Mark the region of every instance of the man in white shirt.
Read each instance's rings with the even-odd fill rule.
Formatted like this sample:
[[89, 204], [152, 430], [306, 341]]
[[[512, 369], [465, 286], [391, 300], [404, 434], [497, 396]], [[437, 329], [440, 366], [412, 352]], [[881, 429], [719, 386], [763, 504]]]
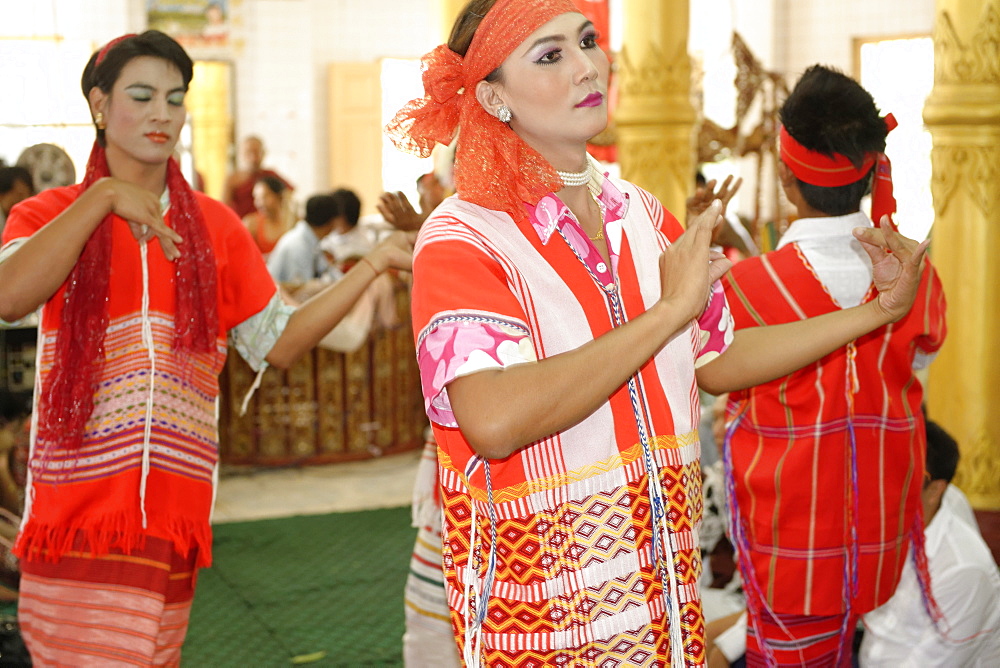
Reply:
[[273, 278], [279, 283], [292, 282], [304, 282], [323, 276], [330, 266], [320, 247], [320, 241], [334, 230], [339, 212], [336, 200], [331, 194], [311, 196], [306, 203], [305, 219], [299, 222], [290, 230], [282, 235], [267, 259], [267, 267]]
[[927, 473], [922, 494], [924, 511], [926, 552], [933, 595], [943, 617], [936, 625], [925, 607], [910, 553], [895, 593], [885, 604], [863, 616], [865, 631], [860, 658], [862, 667], [1000, 667], [1000, 573], [990, 551], [980, 534], [970, 507], [963, 494], [950, 483], [956, 469], [959, 455], [955, 441], [937, 425], [927, 421]]

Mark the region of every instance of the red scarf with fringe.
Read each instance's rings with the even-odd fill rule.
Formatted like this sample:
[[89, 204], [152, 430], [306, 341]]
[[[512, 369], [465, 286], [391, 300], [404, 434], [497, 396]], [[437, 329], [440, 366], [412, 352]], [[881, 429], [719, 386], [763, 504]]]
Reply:
[[[50, 379], [43, 387], [40, 399], [38, 429], [39, 440], [46, 448], [79, 449], [82, 443], [85, 426], [94, 408], [94, 396], [104, 356], [103, 344], [108, 322], [107, 297], [111, 284], [112, 229], [113, 215], [109, 213], [92, 234], [68, 278], [61, 324], [57, 335], [55, 360]], [[208, 352], [214, 349], [218, 332], [218, 307], [216, 301], [216, 265], [205, 222], [192, 191], [174, 159], [168, 160], [166, 184], [169, 189], [172, 227], [183, 239], [182, 254], [176, 261], [175, 287], [177, 307], [175, 319], [175, 347], [196, 352]], [[110, 174], [104, 147], [95, 141], [87, 166], [83, 184], [84, 190]]]

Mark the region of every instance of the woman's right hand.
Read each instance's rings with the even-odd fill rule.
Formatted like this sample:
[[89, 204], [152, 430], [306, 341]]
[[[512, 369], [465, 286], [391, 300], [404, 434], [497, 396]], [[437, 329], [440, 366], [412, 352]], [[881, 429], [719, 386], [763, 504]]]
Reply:
[[141, 242], [146, 241], [154, 237], [158, 238], [165, 257], [171, 261], [175, 260], [181, 255], [176, 245], [184, 240], [163, 221], [159, 197], [144, 188], [113, 177], [106, 177], [99, 180], [93, 187], [102, 189], [106, 193], [110, 209], [109, 213], [114, 213], [127, 221], [136, 239]]
[[698, 317], [705, 308], [711, 285], [729, 270], [733, 264], [723, 254], [710, 251], [710, 247], [713, 231], [722, 221], [723, 203], [716, 199], [701, 213], [690, 220], [687, 230], [661, 254], [659, 261], [661, 278], [661, 301], [677, 309], [689, 320]]

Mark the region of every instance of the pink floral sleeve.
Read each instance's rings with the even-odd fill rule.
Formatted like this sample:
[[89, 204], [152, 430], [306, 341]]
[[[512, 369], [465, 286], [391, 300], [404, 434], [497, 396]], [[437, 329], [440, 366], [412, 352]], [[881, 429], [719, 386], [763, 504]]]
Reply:
[[714, 359], [724, 352], [732, 342], [734, 333], [734, 323], [720, 280], [713, 284], [708, 304], [697, 322], [700, 332], [701, 347], [695, 362], [695, 368], [699, 367]]
[[446, 385], [456, 378], [486, 369], [499, 369], [512, 365], [536, 360], [533, 345], [524, 328], [508, 321], [487, 319], [481, 314], [453, 314], [430, 325], [427, 333], [418, 343], [417, 357], [420, 371], [426, 411], [432, 421], [445, 427], [458, 427], [451, 408]]

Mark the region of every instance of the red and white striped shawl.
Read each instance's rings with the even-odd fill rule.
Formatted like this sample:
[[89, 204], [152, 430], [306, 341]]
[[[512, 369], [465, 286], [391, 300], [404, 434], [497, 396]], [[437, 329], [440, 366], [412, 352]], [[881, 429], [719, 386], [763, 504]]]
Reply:
[[[489, 504], [482, 466], [469, 478], [464, 473], [474, 453], [459, 430], [435, 424], [445, 513], [445, 568], [453, 620], [462, 635], [466, 605], [463, 593], [470, 550], [470, 499], [478, 521], [472, 540], [473, 560], [482, 578], [484, 554], [490, 540], [489, 512], [497, 516], [498, 565], [483, 634], [484, 661], [533, 659], [544, 663], [589, 652], [641, 663], [662, 660], [667, 642], [664, 593], [651, 561], [652, 540], [667, 540], [651, 527], [649, 497], [638, 424], [647, 430], [662, 485], [659, 493], [671, 518], [686, 660], [693, 665], [703, 661], [703, 628], [696, 582], [702, 568], [696, 547], [701, 510], [698, 428], [699, 410], [694, 362], [701, 346], [698, 327], [692, 325], [680, 332], [637, 375], [639, 421], [626, 383], [604, 405], [577, 425], [525, 447], [505, 459], [489, 461], [493, 504]], [[503, 322], [524, 332], [539, 359], [572, 350], [609, 331], [614, 325], [614, 300], [620, 298], [626, 320], [643, 313], [660, 295], [658, 255], [683, 230], [652, 196], [625, 182], [613, 182], [631, 201], [622, 223], [618, 289], [603, 290], [563, 238], [554, 233], [545, 245], [527, 218], [515, 222], [507, 215], [452, 198], [439, 207], [421, 230], [414, 261], [413, 323], [418, 338], [441, 322]], [[489, 653], [503, 647], [519, 649], [518, 657]], [[619, 655], [611, 649], [620, 642], [631, 649]]]

